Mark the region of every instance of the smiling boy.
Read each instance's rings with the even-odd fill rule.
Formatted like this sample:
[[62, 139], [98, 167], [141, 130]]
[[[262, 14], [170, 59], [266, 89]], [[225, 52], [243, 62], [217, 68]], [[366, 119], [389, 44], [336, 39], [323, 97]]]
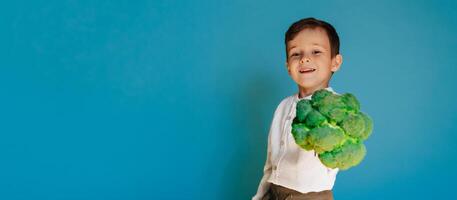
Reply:
[[339, 37], [333, 26], [324, 21], [313, 18], [305, 18], [294, 23], [290, 26], [285, 35], [286, 57], [286, 68], [289, 75], [298, 86], [298, 92], [282, 100], [275, 111], [268, 138], [267, 158], [264, 168], [264, 174], [261, 180], [256, 195], [251, 199], [258, 200], [273, 199], [277, 200], [290, 199], [302, 200], [307, 199], [316, 199], [329, 200], [334, 198], [332, 190], [339, 168], [332, 169], [323, 165], [313, 150], [307, 151], [299, 147], [295, 142], [291, 132], [291, 124], [295, 114], [297, 102], [302, 99], [311, 99], [313, 93], [320, 89], [325, 89], [335, 93], [329, 85], [330, 80], [334, 72], [338, 71], [342, 62], [342, 57], [339, 53]]

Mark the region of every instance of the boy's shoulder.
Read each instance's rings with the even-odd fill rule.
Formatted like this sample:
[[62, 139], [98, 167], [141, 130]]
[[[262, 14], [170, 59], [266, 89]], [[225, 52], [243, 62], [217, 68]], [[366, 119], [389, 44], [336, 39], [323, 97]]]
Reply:
[[277, 107], [275, 113], [277, 113], [283, 110], [291, 105], [296, 101], [297, 97], [297, 93], [294, 94], [289, 96], [284, 97], [280, 102]]
[[279, 106], [280, 106], [292, 103], [296, 100], [298, 96], [297, 97], [298, 93], [294, 93], [293, 95], [287, 96], [283, 98], [279, 104]]

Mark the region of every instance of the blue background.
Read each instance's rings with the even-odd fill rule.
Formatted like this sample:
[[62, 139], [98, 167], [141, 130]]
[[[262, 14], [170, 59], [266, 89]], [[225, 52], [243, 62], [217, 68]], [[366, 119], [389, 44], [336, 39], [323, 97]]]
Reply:
[[301, 18], [311, 16], [328, 21], [336, 27], [341, 40], [341, 50], [344, 60], [340, 70], [333, 77], [331, 85], [338, 93], [351, 92], [362, 102], [362, 109], [374, 118], [375, 128], [373, 134], [366, 142], [368, 153], [364, 161], [358, 166], [338, 174], [334, 189], [335, 199], [448, 199], [456, 196], [453, 185], [457, 176], [456, 126], [457, 118], [457, 59], [457, 26], [456, 1], [322, 1], [318, 3], [314, 1], [194, 1], [42, 1], [6, 3], [0, 9], [0, 199], [210, 199], [250, 199], [257, 190], [266, 156], [267, 137], [274, 110], [281, 100], [297, 91], [297, 87], [285, 70], [284, 34], [290, 24]]

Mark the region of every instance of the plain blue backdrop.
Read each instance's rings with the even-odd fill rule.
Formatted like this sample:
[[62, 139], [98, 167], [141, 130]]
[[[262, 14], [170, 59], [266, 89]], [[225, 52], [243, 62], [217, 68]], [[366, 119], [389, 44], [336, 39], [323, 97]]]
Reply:
[[109, 200], [184, 199], [250, 199], [257, 190], [266, 156], [267, 135], [274, 111], [281, 100], [297, 92], [297, 87], [285, 70], [284, 34], [290, 24], [302, 18], [312, 16], [332, 23], [340, 35], [343, 64], [331, 81], [331, 86], [339, 93], [352, 92], [360, 100], [363, 110], [373, 118], [375, 126], [372, 136], [365, 142], [369, 153], [358, 167], [338, 173], [333, 192], [337, 200], [370, 199], [455, 199], [454, 183], [457, 176], [457, 127], [457, 78], [457, 26], [456, 1], [253, 1], [194, 1], [36, 1], [3, 3], [0, 12], [0, 199], [11, 200], [105, 199]]

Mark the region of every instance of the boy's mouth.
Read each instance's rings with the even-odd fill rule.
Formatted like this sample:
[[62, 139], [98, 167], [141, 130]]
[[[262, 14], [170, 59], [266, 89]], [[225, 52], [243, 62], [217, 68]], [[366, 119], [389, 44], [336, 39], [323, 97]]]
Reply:
[[314, 72], [316, 69], [310, 68], [301, 68], [300, 70], [299, 68], [299, 73], [304, 74], [306, 74]]

